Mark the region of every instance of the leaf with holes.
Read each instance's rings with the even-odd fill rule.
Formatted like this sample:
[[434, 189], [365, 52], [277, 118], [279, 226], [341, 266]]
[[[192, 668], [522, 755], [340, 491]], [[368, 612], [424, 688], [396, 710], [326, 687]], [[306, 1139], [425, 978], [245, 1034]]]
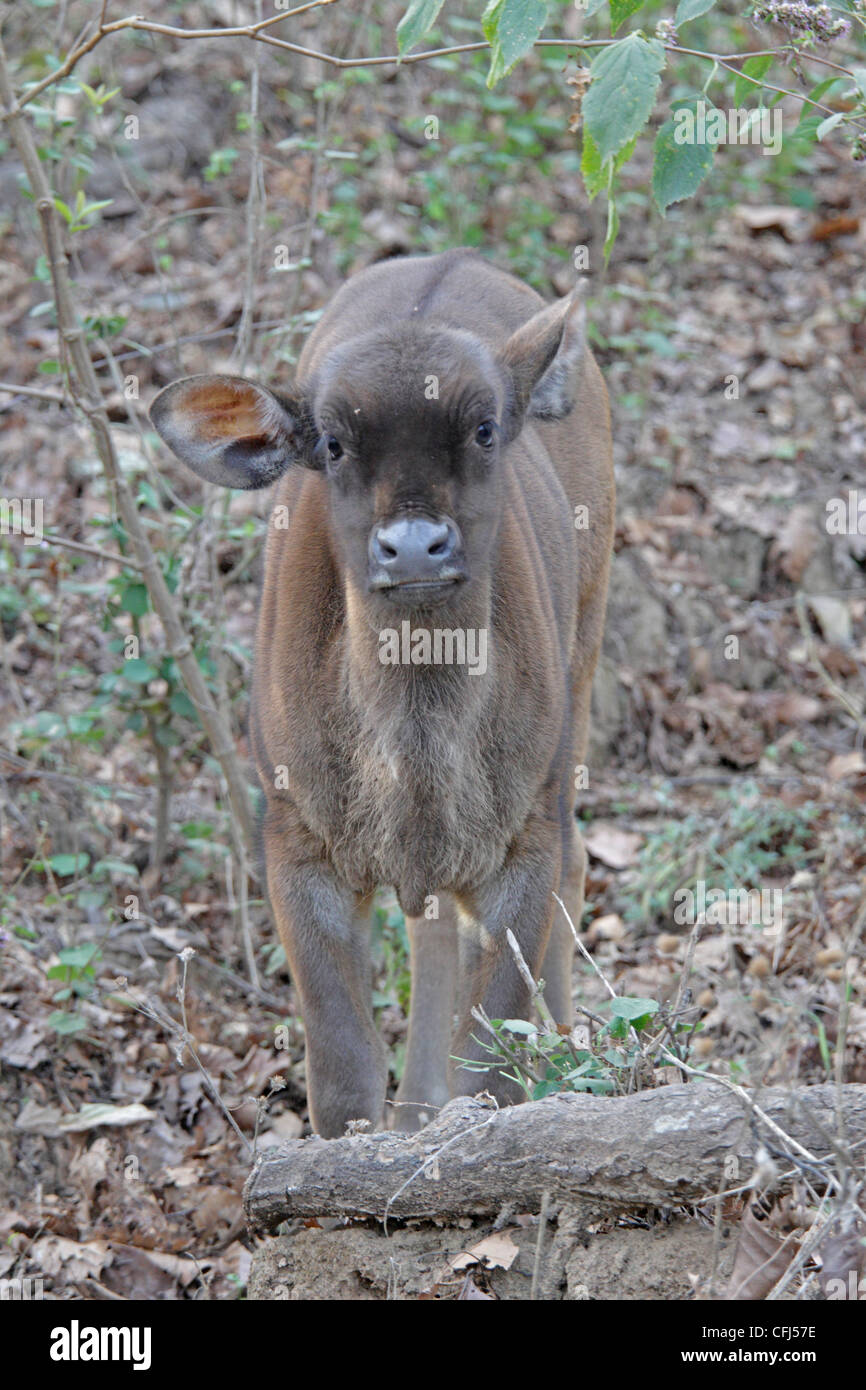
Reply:
[[521, 58], [531, 50], [545, 23], [548, 11], [548, 0], [490, 0], [482, 17], [482, 26], [484, 34], [491, 46], [491, 61], [486, 85], [492, 88], [501, 78], [508, 74]]
[[656, 203], [664, 215], [671, 204], [692, 196], [713, 167], [714, 145], [705, 140], [700, 143], [696, 137], [700, 130], [696, 120], [697, 101], [679, 103], [672, 119], [664, 123], [659, 130], [655, 141], [652, 189]]
[[638, 33], [633, 33], [604, 49], [594, 60], [590, 69], [592, 79], [583, 103], [583, 116], [585, 128], [595, 142], [602, 161], [619, 152], [645, 125], [651, 114], [665, 61], [665, 50], [657, 40], [647, 40]]

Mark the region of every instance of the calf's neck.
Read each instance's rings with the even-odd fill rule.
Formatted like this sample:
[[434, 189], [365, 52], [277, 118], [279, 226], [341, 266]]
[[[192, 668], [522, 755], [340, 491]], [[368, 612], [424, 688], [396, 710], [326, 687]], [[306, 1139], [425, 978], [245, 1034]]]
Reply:
[[204, 478], [230, 487], [259, 488], [277, 482], [267, 541], [251, 703], [251, 740], [265, 801], [262, 830], [269, 895], [305, 1020], [310, 1114], [318, 1134], [338, 1137], [351, 1119], [383, 1123], [388, 1061], [372, 1017], [369, 918], [375, 888], [392, 884], [407, 918], [413, 980], [405, 1069], [391, 1117], [396, 1128], [416, 1128], [452, 1095], [490, 1089], [503, 1103], [520, 1098], [495, 1068], [480, 1075], [452, 1059], [485, 1060], [470, 1009], [480, 1003], [491, 1018], [527, 1018], [531, 1001], [505, 937], [511, 929], [558, 1022], [570, 1023], [573, 936], [553, 897], [561, 896], [575, 925], [581, 918], [585, 856], [573, 813], [586, 751], [591, 685], [602, 636], [614, 520], [614, 490], [607, 392], [584, 334], [584, 311], [578, 293], [547, 306], [535, 292], [470, 250], [439, 255], [390, 260], [357, 274], [339, 290], [306, 343], [292, 387], [273, 389], [239, 377], [204, 375], [176, 381], [156, 397], [150, 418], [174, 453]]

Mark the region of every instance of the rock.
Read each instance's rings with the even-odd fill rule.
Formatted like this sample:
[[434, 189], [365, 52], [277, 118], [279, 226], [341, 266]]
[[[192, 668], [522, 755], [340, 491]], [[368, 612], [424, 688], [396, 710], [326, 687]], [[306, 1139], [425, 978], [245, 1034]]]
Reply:
[[650, 592], [644, 579], [638, 574], [635, 562], [627, 550], [613, 556], [603, 651], [609, 657], [639, 675], [664, 668], [669, 662], [666, 612], [662, 603]]

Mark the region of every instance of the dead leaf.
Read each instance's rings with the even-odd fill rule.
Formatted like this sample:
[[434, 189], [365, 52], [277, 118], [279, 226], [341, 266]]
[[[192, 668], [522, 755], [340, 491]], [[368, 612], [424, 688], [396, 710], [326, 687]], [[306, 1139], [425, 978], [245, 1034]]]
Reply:
[[807, 598], [807, 603], [820, 627], [826, 642], [845, 647], [850, 646], [852, 636], [850, 611], [847, 602], [831, 596], [811, 596]]
[[193, 1222], [199, 1232], [211, 1235], [218, 1231], [223, 1233], [242, 1217], [243, 1213], [240, 1195], [232, 1190], [221, 1186], [209, 1186], [195, 1201], [192, 1216]]
[[630, 867], [637, 863], [644, 837], [634, 832], [625, 831], [610, 822], [596, 821], [583, 834], [584, 842], [591, 855], [609, 867], [616, 869], [622, 869]]
[[477, 1257], [467, 1252], [462, 1252], [451, 1260], [450, 1265], [451, 1270], [455, 1272], [462, 1272], [479, 1263]]
[[59, 1123], [60, 1133], [77, 1133], [103, 1126], [120, 1127], [149, 1121], [154, 1118], [154, 1112], [141, 1104], [135, 1103], [123, 1106], [99, 1103], [83, 1104], [78, 1113], [66, 1116]]
[[41, 1134], [47, 1137], [57, 1137], [63, 1134], [83, 1132], [102, 1126], [118, 1127], [153, 1120], [155, 1113], [139, 1103], [123, 1106], [100, 1103], [83, 1104], [77, 1113], [68, 1114], [58, 1106], [41, 1106], [29, 1099], [22, 1107], [15, 1123], [17, 1129]]
[[179, 1188], [185, 1188], [194, 1186], [201, 1182], [204, 1175], [201, 1163], [191, 1161], [177, 1165], [170, 1165], [165, 1168], [164, 1172], [166, 1183]]
[[0, 1060], [13, 1067], [30, 1070], [40, 1065], [49, 1055], [44, 1043], [46, 1029], [40, 1022], [29, 1022], [13, 1035], [4, 1045], [0, 1054]]
[[746, 383], [748, 390], [757, 392], [777, 389], [788, 384], [789, 374], [775, 358], [768, 357], [760, 365], [748, 373], [746, 377]]
[[103, 1241], [95, 1241], [82, 1244], [60, 1236], [49, 1235], [35, 1241], [28, 1254], [31, 1262], [42, 1274], [55, 1278], [62, 1273], [64, 1279], [71, 1283], [77, 1283], [89, 1277], [98, 1277], [106, 1266], [111, 1264], [113, 1255], [108, 1243]]
[[626, 928], [622, 918], [616, 913], [602, 915], [592, 921], [588, 934], [593, 942], [599, 939], [606, 940], [621, 941], [626, 933]]
[[737, 217], [753, 232], [771, 230], [780, 231], [787, 236], [792, 236], [803, 221], [803, 214], [801, 210], [787, 206], [755, 206], [737, 205], [734, 210]]
[[781, 1242], [773, 1231], [758, 1205], [753, 1200], [744, 1212], [733, 1270], [724, 1298], [733, 1301], [759, 1301], [764, 1299], [788, 1268], [796, 1252], [796, 1244], [790, 1236]]
[[795, 725], [805, 722], [812, 722], [825, 713], [825, 708], [821, 701], [811, 696], [795, 691], [767, 692], [766, 696], [761, 702], [765, 718], [786, 725]]
[[839, 236], [852, 234], [858, 232], [860, 223], [858, 218], [850, 215], [838, 215], [838, 216], [821, 221], [814, 225], [811, 231], [810, 236], [813, 241], [822, 241]]
[[800, 505], [793, 507], [778, 533], [770, 551], [771, 557], [778, 559], [779, 566], [785, 576], [793, 582], [799, 582], [818, 545], [819, 537], [811, 506]]
[[826, 769], [826, 774], [831, 781], [840, 781], [866, 771], [866, 762], [861, 751], [857, 750], [848, 753], [836, 755], [830, 759]]
[[809, 368], [816, 363], [821, 352], [821, 346], [811, 328], [803, 324], [783, 324], [775, 325], [763, 322], [759, 331], [759, 345], [766, 356], [775, 358], [788, 367]]
[[69, 1167], [70, 1174], [82, 1188], [88, 1199], [92, 1199], [96, 1187], [107, 1179], [109, 1163], [113, 1161], [109, 1138], [101, 1136], [87, 1149], [72, 1158]]
[[508, 1230], [504, 1230], [484, 1239], [470, 1249], [470, 1254], [487, 1264], [489, 1268], [497, 1268], [509, 1269], [519, 1253], [519, 1247], [514, 1243]]
[[269, 1129], [263, 1134], [259, 1135], [259, 1147], [265, 1147], [271, 1146], [300, 1138], [303, 1132], [304, 1126], [302, 1119], [295, 1112], [286, 1111], [271, 1120]]
[[[825, 1297], [839, 1296], [838, 1289], [843, 1289], [842, 1297], [850, 1297], [853, 1288], [853, 1298], [859, 1298], [860, 1281], [866, 1264], [866, 1247], [864, 1243], [864, 1224], [861, 1214], [855, 1209], [842, 1212], [841, 1216], [831, 1223], [818, 1248], [822, 1264], [821, 1284]], [[832, 1281], [834, 1291], [829, 1288]]]

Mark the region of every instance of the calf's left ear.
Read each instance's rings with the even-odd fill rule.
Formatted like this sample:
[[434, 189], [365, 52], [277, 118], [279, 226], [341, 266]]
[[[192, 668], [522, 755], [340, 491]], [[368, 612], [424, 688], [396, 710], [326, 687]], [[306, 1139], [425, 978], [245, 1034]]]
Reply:
[[563, 418], [572, 410], [577, 394], [586, 350], [585, 327], [585, 310], [582, 300], [582, 286], [578, 285], [572, 294], [538, 312], [511, 335], [500, 354], [500, 362], [510, 374], [514, 386], [516, 410], [520, 421], [525, 417], [553, 420]]
[[162, 390], [151, 405], [149, 418], [162, 438], [181, 461], [207, 480], [230, 488], [255, 489], [269, 486], [295, 462], [314, 468], [315, 429], [303, 398], [280, 397], [263, 386], [244, 378], [220, 375], [200, 375], [181, 379]]

